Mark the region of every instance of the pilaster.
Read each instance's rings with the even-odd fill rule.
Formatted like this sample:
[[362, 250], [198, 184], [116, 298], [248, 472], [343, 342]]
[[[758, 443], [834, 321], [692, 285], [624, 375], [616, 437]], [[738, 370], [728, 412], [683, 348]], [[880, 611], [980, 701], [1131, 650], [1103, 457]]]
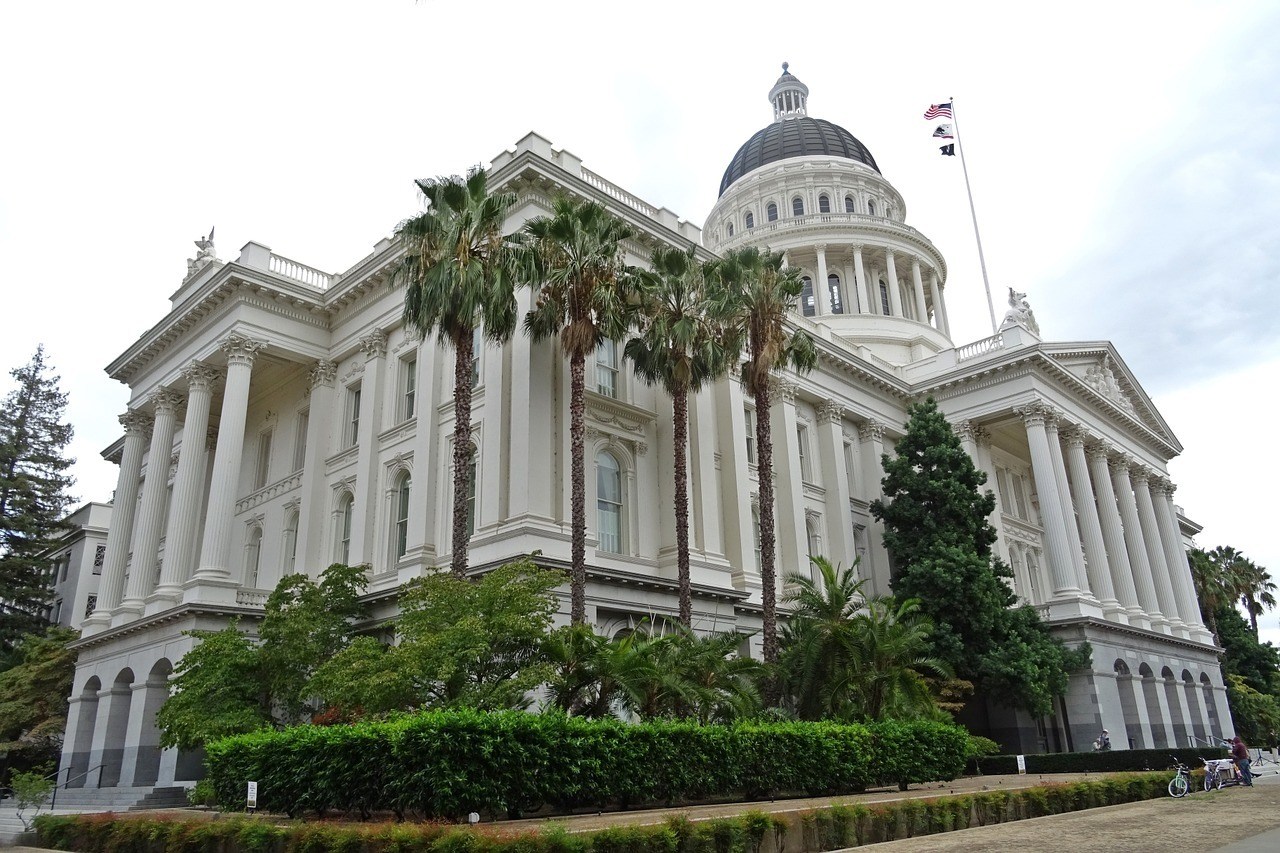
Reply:
[[[305, 441], [304, 464], [301, 487], [302, 500], [299, 513], [298, 552], [302, 570], [311, 576], [317, 576], [321, 569], [330, 563], [330, 544], [325, 535], [325, 520], [328, 514], [325, 464], [331, 447], [331, 427], [342, 415], [335, 410], [335, 383], [337, 367], [335, 363], [322, 358], [309, 370], [310, 402]], [[424, 417], [422, 397], [418, 397], [419, 418]]]

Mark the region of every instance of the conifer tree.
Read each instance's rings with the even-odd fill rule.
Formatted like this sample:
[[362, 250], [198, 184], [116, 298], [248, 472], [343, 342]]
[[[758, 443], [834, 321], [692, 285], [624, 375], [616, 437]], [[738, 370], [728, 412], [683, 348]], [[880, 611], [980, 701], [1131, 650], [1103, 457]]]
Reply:
[[51, 372], [41, 345], [27, 365], [10, 371], [17, 384], [0, 405], [0, 654], [8, 658], [17, 640], [25, 634], [41, 632], [47, 621], [45, 614], [50, 594], [48, 550], [56, 544], [70, 496], [66, 492], [74, 480], [65, 473], [75, 461], [62, 455], [72, 436], [72, 427], [64, 421], [67, 395], [58, 389], [59, 377]]
[[997, 532], [986, 520], [996, 505], [992, 491], [981, 491], [987, 476], [977, 469], [932, 398], [908, 408], [906, 434], [897, 445], [897, 457], [884, 456], [883, 500], [872, 503], [872, 513], [885, 524], [884, 543], [891, 556], [895, 597], [919, 599], [922, 613], [934, 623], [933, 656], [947, 663], [958, 677], [974, 682], [989, 698], [1042, 715], [1052, 712], [1054, 698], [1066, 692], [1069, 671], [1089, 663], [1089, 645], [1070, 651], [1052, 637], [1031, 606], [1014, 607], [1016, 598], [1006, 579], [1012, 577], [1009, 567], [992, 554]]

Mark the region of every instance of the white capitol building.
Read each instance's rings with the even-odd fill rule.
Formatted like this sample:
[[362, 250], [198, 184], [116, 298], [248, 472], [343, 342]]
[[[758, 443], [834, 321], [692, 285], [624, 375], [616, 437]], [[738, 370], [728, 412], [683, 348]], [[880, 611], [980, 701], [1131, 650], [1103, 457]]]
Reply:
[[[1055, 715], [1038, 720], [991, 703], [972, 720], [1014, 751], [1082, 750], [1106, 727], [1117, 747], [1160, 747], [1234, 733], [1212, 635], [1202, 626], [1184, 550], [1184, 531], [1165, 464], [1183, 448], [1110, 342], [1044, 342], [1025, 302], [1015, 304], [996, 336], [958, 346], [949, 336], [946, 261], [928, 237], [906, 223], [906, 203], [852, 133], [807, 114], [808, 88], [786, 70], [769, 94], [775, 118], [734, 153], [702, 230], [587, 170], [580, 159], [532, 133], [491, 161], [489, 186], [518, 194], [507, 230], [546, 212], [556, 193], [597, 200], [635, 229], [626, 261], [642, 266], [655, 246], [700, 244], [704, 258], [743, 244], [779, 249], [809, 279], [795, 325], [813, 336], [821, 357], [812, 374], [783, 376], [773, 410], [780, 572], [808, 566], [810, 552], [859, 567], [874, 592], [889, 593], [889, 563], [868, 504], [878, 497], [881, 453], [892, 453], [910, 403], [933, 395], [997, 495], [997, 553], [1013, 567], [1018, 597], [1039, 607], [1058, 637], [1093, 644], [1093, 671], [1076, 674]], [[209, 238], [171, 299], [171, 310], [106, 368], [131, 390], [123, 437], [105, 451], [121, 467], [97, 594], [84, 621], [62, 760], [63, 779], [105, 765], [74, 784], [141, 791], [196, 779], [200, 756], [159, 749], [154, 720], [175, 665], [194, 642], [183, 631], [222, 628], [233, 615], [250, 627], [278, 579], [297, 570], [315, 574], [334, 561], [369, 565], [370, 595], [381, 615], [391, 614], [399, 585], [449, 562], [453, 359], [434, 339], [420, 340], [402, 322], [403, 292], [387, 285], [400, 248], [388, 238], [342, 273], [321, 272], [250, 241], [234, 260], [218, 260]], [[588, 617], [602, 633], [677, 610], [671, 405], [665, 393], [637, 382], [615, 346], [600, 350], [587, 404]], [[568, 366], [556, 347], [517, 334], [507, 345], [478, 351], [471, 441], [476, 445], [470, 563], [478, 571], [539, 549], [546, 563], [567, 566], [570, 547]], [[753, 632], [761, 620], [753, 418], [764, 416], [730, 379], [691, 399], [689, 469], [695, 628]]]

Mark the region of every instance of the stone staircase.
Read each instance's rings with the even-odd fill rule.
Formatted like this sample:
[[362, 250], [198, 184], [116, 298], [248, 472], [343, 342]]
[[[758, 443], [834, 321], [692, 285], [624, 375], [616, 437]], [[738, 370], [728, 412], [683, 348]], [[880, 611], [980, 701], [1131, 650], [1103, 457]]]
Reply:
[[[147, 786], [127, 788], [58, 788], [54, 809], [44, 807], [40, 809], [40, 814], [68, 814], [151, 809], [180, 808], [188, 806], [185, 788], [180, 786], [166, 787], [154, 787]], [[12, 845], [24, 829], [21, 819], [17, 815], [15, 801], [11, 798], [0, 801], [0, 846]], [[27, 816], [34, 814], [34, 809]]]

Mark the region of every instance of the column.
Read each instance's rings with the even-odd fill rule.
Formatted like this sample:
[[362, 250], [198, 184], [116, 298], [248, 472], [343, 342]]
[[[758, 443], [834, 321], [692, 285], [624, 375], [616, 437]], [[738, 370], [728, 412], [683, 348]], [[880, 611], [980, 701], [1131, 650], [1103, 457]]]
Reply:
[[739, 381], [729, 378], [718, 381], [713, 387], [717, 410], [723, 415], [718, 419], [719, 439], [722, 456], [721, 468], [719, 476], [725, 522], [726, 556], [735, 565], [733, 582], [736, 589], [750, 593], [759, 592], [760, 584], [753, 557], [755, 532], [752, 514], [752, 498], [749, 468], [751, 464], [747, 457], [747, 424], [744, 394]]
[[[113, 787], [118, 786], [132, 689], [129, 683], [115, 683], [98, 691], [97, 713], [88, 766], [90, 771], [84, 781], [83, 787]], [[91, 770], [99, 766], [96, 773]]]
[[1117, 619], [1139, 627], [1150, 628], [1150, 621], [1141, 609], [1134, 581], [1134, 573], [1128, 558], [1121, 518], [1108, 464], [1108, 448], [1102, 441], [1091, 441], [1085, 447], [1092, 482], [1096, 495], [1096, 505], [1106, 551], [1114, 594], [1125, 612], [1116, 614]]
[[213, 587], [224, 587], [220, 599], [234, 601], [234, 591], [238, 584], [231, 580], [231, 542], [236, 498], [239, 485], [252, 365], [256, 354], [265, 344], [234, 333], [220, 344], [228, 359], [226, 380], [218, 431], [199, 567], [193, 579], [197, 588], [188, 588], [187, 600], [203, 599], [197, 587], [207, 587], [206, 592], [212, 592]]
[[[696, 543], [704, 558], [721, 559], [725, 553], [723, 524], [716, 470], [716, 458], [719, 454], [716, 439], [716, 414], [711, 392], [705, 388], [702, 392], [689, 394], [687, 409], [689, 416], [688, 428], [687, 467], [691, 480], [689, 484], [690, 512], [690, 542]], [[628, 473], [634, 473], [634, 467]]]
[[929, 280], [929, 294], [934, 309], [933, 320], [934, 327], [945, 335], [949, 336], [949, 332], [946, 328], [942, 308], [941, 293], [938, 284], [938, 279], [936, 271], [931, 270]]
[[1066, 440], [1068, 470], [1072, 492], [1074, 496], [1086, 562], [1087, 575], [1090, 587], [1102, 605], [1105, 613], [1111, 617], [1124, 615], [1123, 609], [1115, 595], [1106, 548], [1084, 449], [1087, 433], [1078, 426], [1068, 431]]
[[1099, 672], [1095, 671], [1090, 674], [1093, 687], [1097, 700], [1100, 727], [1109, 731], [1112, 735], [1113, 749], [1129, 749], [1123, 701], [1119, 692], [1120, 688], [1118, 677], [1114, 671]]
[[815, 247], [817, 258], [817, 280], [814, 285], [817, 296], [817, 302], [818, 310], [821, 315], [829, 315], [833, 312], [827, 278], [828, 274], [825, 251], [826, 244], [819, 244]]
[[187, 408], [182, 431], [182, 440], [165, 540], [166, 545], [160, 581], [155, 591], [155, 598], [160, 599], [162, 606], [181, 598], [181, 584], [188, 578], [193, 558], [192, 552], [198, 531], [199, 513], [206, 468], [205, 438], [207, 433], [213, 385], [218, 376], [217, 370], [200, 363], [191, 363], [182, 372], [188, 384]]
[[929, 320], [920, 266], [920, 260], [917, 256], [911, 259], [913, 288], [916, 306], [917, 321], [927, 325]]
[[1150, 473], [1145, 467], [1133, 466], [1130, 470], [1130, 479], [1133, 485], [1143, 539], [1147, 551], [1160, 610], [1174, 631], [1186, 636], [1185, 627], [1181, 621], [1173, 593], [1169, 569], [1166, 564], [1154, 507], [1148, 485]]
[[1046, 420], [1046, 433], [1048, 438], [1054, 473], [1054, 484], [1057, 489], [1063, 516], [1063, 521], [1067, 534], [1072, 566], [1077, 578], [1077, 584], [1086, 598], [1094, 598], [1087, 578], [1081, 541], [1072, 495], [1069, 486], [1058, 430], [1058, 421], [1056, 416]]
[[1051, 415], [1047, 406], [1037, 401], [1014, 411], [1023, 416], [1045, 531], [1046, 553], [1052, 580], [1054, 597], [1068, 597], [1080, 594], [1065, 523], [1060, 492], [1055, 481], [1055, 470], [1046, 424]]
[[809, 573], [808, 547], [804, 511], [803, 486], [798, 443], [796, 401], [798, 388], [794, 383], [778, 379], [774, 388], [774, 405], [770, 413], [774, 454], [775, 527], [777, 542], [777, 589], [780, 598], [787, 575], [792, 572]]
[[859, 301], [857, 281], [853, 271], [852, 260], [846, 260], [841, 268], [842, 278], [844, 286], [843, 294], [845, 301], [844, 314], [854, 314], [863, 313], [862, 303]]
[[134, 787], [135, 777], [140, 750], [142, 746], [143, 730], [146, 724], [145, 715], [147, 692], [150, 685], [146, 680], [135, 680], [128, 688], [130, 692], [129, 712], [126, 722], [126, 733], [121, 744], [122, 753], [117, 786], [122, 787]]
[[[860, 312], [864, 314], [875, 314], [880, 312], [871, 301], [873, 288], [867, 278], [861, 245], [853, 245], [853, 252], [855, 279]], [[877, 294], [875, 298], [879, 299]]]
[[817, 438], [819, 446], [819, 459], [824, 476], [828, 539], [825, 555], [833, 562], [849, 567], [856, 556], [850, 511], [851, 490], [844, 461], [844, 431], [843, 427], [844, 409], [837, 403], [828, 399], [817, 407]]
[[[867, 485], [867, 501], [883, 500], [883, 472], [882, 457], [885, 452], [883, 440], [885, 428], [880, 421], [870, 420], [857, 427], [865, 450], [859, 454], [863, 465], [864, 481]], [[873, 594], [888, 596], [891, 592], [892, 571], [888, 553], [883, 543], [883, 523], [872, 519], [872, 528], [868, 534], [871, 565], [859, 574], [872, 579]]]
[[176, 427], [176, 412], [183, 399], [176, 392], [161, 389], [154, 397], [154, 418], [151, 442], [147, 458], [147, 470], [133, 542], [133, 556], [125, 594], [120, 606], [125, 613], [117, 615], [112, 621], [118, 624], [142, 613], [146, 596], [151, 592], [158, 556], [159, 543], [165, 518], [165, 503], [168, 497], [168, 477]]
[[937, 271], [931, 273], [931, 286], [937, 290], [938, 295], [935, 301], [935, 314], [939, 319], [940, 323], [939, 328], [946, 336], [950, 337], [949, 319], [946, 307], [945, 296], [945, 287], [939, 282]]
[[[522, 414], [526, 421], [521, 428], [508, 430], [511, 443], [510, 456], [517, 470], [525, 472], [523, 482], [512, 476], [509, 516], [513, 523], [536, 524], [558, 532], [561, 526], [553, 525], [556, 497], [562, 490], [555, 474], [555, 381], [557, 364], [563, 361], [552, 342], [533, 343], [526, 334], [515, 334], [512, 339], [513, 348], [511, 394], [511, 410]], [[534, 299], [532, 289], [522, 289], [519, 295], [521, 316], [533, 307]]]
[[1129, 459], [1121, 454], [1111, 458], [1111, 469], [1112, 481], [1123, 526], [1126, 550], [1133, 573], [1139, 605], [1145, 611], [1149, 628], [1161, 630], [1168, 626], [1168, 622], [1160, 611], [1149, 561], [1138, 516], [1138, 511], [1129, 472]]
[[94, 613], [83, 622], [86, 633], [90, 633], [92, 628], [106, 627], [110, 622], [110, 611], [119, 606], [124, 592], [124, 579], [133, 532], [146, 430], [150, 424], [150, 418], [142, 413], [131, 410], [120, 416], [119, 421], [126, 431], [113, 505], [112, 520], [108, 535], [98, 602]]
[[894, 253], [892, 249], [886, 247], [886, 277], [892, 317], [904, 317], [899, 284], [897, 273]]
[[[334, 409], [334, 391], [337, 366], [332, 360], [320, 359], [308, 373], [311, 389], [306, 435], [297, 538], [298, 546], [298, 558], [295, 562], [295, 569], [314, 577], [331, 562], [330, 544], [324, 534], [328, 505], [325, 474], [325, 460], [329, 454], [331, 425], [341, 417]], [[424, 403], [419, 396], [417, 406], [421, 414]], [[418, 371], [420, 376], [424, 368], [420, 362]], [[411, 498], [418, 486], [415, 480]]]
[[437, 386], [439, 381], [439, 360], [435, 355], [440, 352], [435, 336], [424, 336], [409, 327], [405, 334], [417, 334], [417, 363], [415, 397], [415, 432], [412, 442], [413, 469], [409, 502], [409, 513], [405, 552], [399, 579], [403, 583], [421, 575], [426, 566], [431, 565], [436, 555], [435, 527], [431, 522], [433, 517], [432, 508], [436, 506], [438, 420]]
[[1212, 636], [1204, 626], [1186, 552], [1182, 545], [1173, 497], [1176, 486], [1168, 480], [1162, 478], [1151, 482], [1152, 496], [1168, 563], [1174, 584], [1174, 591], [1181, 618], [1189, 630], [1190, 636], [1203, 642], [1212, 642]]
[[375, 565], [384, 561], [375, 557], [376, 525], [381, 467], [378, 463], [378, 437], [382, 423], [382, 401], [384, 396], [387, 335], [380, 330], [376, 329], [358, 341], [366, 359], [364, 376], [361, 382], [360, 415], [357, 440], [358, 444], [355, 493], [356, 499], [352, 530], [352, 563]]
[[979, 469], [987, 478], [983, 488], [991, 491], [995, 499], [993, 511], [988, 518], [990, 523], [997, 532], [997, 543], [1007, 543], [1008, 541], [1003, 522], [1001, 501], [994, 464], [991, 455], [991, 436], [989, 431], [981, 425], [970, 425], [976, 452], [975, 463]]

